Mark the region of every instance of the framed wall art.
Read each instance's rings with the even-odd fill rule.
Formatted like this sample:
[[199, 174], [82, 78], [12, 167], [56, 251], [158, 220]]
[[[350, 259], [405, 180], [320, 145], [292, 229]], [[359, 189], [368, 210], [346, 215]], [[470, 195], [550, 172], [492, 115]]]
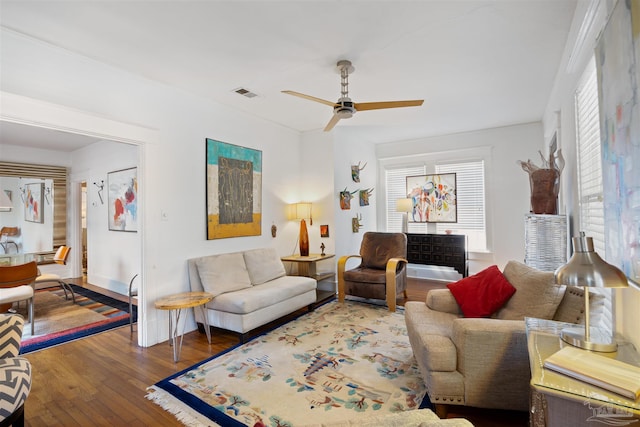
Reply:
[[109, 172], [107, 177], [108, 195], [108, 217], [109, 230], [114, 231], [136, 232], [138, 227], [138, 195], [137, 168], [132, 168]]
[[43, 206], [44, 183], [31, 183], [25, 185], [25, 199], [24, 197], [25, 214], [24, 219], [29, 222], [42, 223], [44, 222], [44, 217], [42, 208]]
[[320, 225], [320, 236], [323, 238], [328, 238], [329, 236], [329, 225]]
[[235, 145], [206, 138], [206, 178], [207, 240], [235, 237], [261, 235], [261, 224], [262, 156], [262, 151]]
[[407, 198], [411, 198], [413, 207], [411, 212], [409, 212], [409, 222], [432, 223], [444, 222], [445, 223], [457, 223], [456, 173], [447, 173], [445, 174], [437, 174], [414, 176], [410, 176], [406, 177]]
[[624, 273], [636, 281], [640, 281], [640, 228], [638, 220], [640, 216], [640, 175], [638, 171], [640, 164], [640, 100], [640, 30], [640, 1], [618, 1], [615, 6], [604, 29], [600, 35], [596, 48], [596, 60], [599, 94], [602, 164], [602, 173], [605, 237], [607, 262], [621, 268]]

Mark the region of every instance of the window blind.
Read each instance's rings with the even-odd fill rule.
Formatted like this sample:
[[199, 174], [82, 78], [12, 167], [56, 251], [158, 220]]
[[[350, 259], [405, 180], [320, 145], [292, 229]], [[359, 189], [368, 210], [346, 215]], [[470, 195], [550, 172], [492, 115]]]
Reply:
[[[390, 169], [386, 169], [385, 173], [386, 187], [386, 214], [387, 218], [386, 225], [387, 232], [402, 232], [402, 220], [403, 216], [401, 212], [396, 212], [396, 200], [407, 197], [406, 190], [406, 177], [411, 176], [424, 175], [426, 169], [423, 164], [418, 166], [405, 167]], [[422, 232], [426, 233], [426, 224], [415, 224], [409, 223], [409, 232]]]
[[454, 229], [459, 232], [466, 231], [471, 231], [475, 232], [480, 231], [484, 232], [485, 226], [485, 205], [484, 201], [485, 197], [484, 182], [484, 161], [473, 161], [472, 162], [441, 164], [436, 164], [436, 173], [456, 173], [456, 182], [457, 210], [458, 222], [455, 224], [437, 223], [437, 227], [438, 233], [443, 232], [447, 229]]
[[[579, 222], [580, 230], [593, 239], [594, 248], [604, 259], [605, 255], [605, 238], [602, 169], [598, 91], [596, 70], [594, 57], [592, 58], [581, 79], [575, 94], [577, 156], [579, 211]], [[606, 289], [591, 289], [606, 296], [605, 306], [600, 326], [610, 333], [613, 329], [612, 300], [611, 290]]]

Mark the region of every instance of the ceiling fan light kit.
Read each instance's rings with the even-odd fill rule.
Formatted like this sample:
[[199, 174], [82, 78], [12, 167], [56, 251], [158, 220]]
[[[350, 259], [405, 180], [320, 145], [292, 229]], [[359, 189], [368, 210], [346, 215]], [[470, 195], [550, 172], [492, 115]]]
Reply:
[[337, 62], [337, 69], [341, 76], [341, 96], [336, 103], [330, 101], [293, 91], [287, 90], [281, 92], [284, 93], [327, 105], [333, 107], [333, 115], [324, 129], [325, 132], [330, 131], [337, 124], [339, 120], [350, 118], [358, 111], [406, 107], [414, 107], [423, 105], [424, 100], [389, 101], [381, 102], [355, 103], [348, 97], [348, 80], [349, 74], [354, 72], [355, 69], [350, 61], [346, 60], [341, 60]]

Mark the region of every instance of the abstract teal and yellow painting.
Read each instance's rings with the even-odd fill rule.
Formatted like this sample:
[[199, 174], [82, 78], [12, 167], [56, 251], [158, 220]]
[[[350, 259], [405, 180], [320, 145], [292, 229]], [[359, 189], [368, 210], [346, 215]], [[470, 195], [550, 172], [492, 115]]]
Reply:
[[262, 151], [230, 144], [212, 139], [206, 139], [206, 170], [207, 180], [206, 184], [207, 204], [207, 240], [234, 237], [261, 235]]

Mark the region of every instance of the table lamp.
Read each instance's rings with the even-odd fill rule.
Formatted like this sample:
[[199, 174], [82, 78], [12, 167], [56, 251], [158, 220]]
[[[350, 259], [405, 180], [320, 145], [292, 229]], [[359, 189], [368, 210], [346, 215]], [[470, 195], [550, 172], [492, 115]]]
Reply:
[[403, 215], [402, 230], [403, 233], [408, 233], [408, 213], [413, 210], [413, 199], [409, 198], [396, 199], [396, 212], [402, 212]]
[[301, 256], [309, 256], [309, 241], [307, 228], [305, 219], [308, 218], [310, 219], [310, 223], [312, 226], [312, 203], [306, 202], [301, 202], [293, 205], [293, 218], [300, 220], [299, 247]]
[[620, 288], [628, 286], [628, 281], [624, 273], [616, 267], [605, 262], [594, 250], [592, 237], [585, 237], [584, 232], [580, 232], [579, 236], [572, 239], [574, 252], [570, 260], [554, 272], [556, 284], [572, 286], [580, 286], [584, 288], [585, 314], [585, 328], [567, 328], [561, 331], [561, 339], [571, 345], [588, 350], [602, 352], [613, 352], [618, 349], [613, 336], [608, 336], [597, 331], [593, 335], [590, 329], [589, 294], [588, 287]]

